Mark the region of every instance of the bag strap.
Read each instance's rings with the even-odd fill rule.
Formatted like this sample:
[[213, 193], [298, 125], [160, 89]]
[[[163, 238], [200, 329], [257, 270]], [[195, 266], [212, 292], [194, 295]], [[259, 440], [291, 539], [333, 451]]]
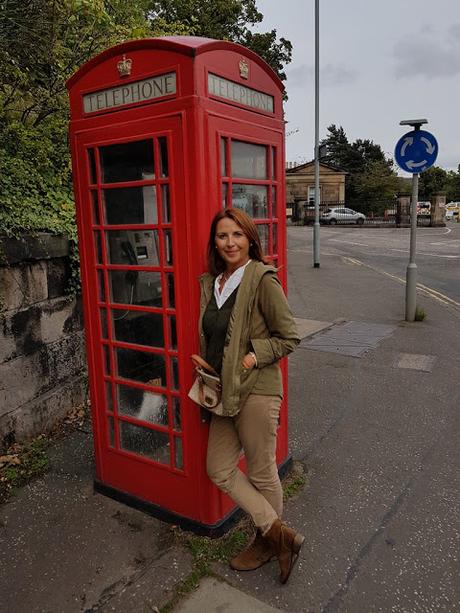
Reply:
[[200, 356], [196, 354], [192, 354], [191, 359], [195, 366], [200, 367], [207, 371], [216, 376], [219, 376], [215, 369]]

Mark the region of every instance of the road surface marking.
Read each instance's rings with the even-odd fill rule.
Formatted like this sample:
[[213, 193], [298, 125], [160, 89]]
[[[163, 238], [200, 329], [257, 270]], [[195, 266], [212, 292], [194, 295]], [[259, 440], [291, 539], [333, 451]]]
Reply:
[[[416, 255], [419, 255], [442, 258], [451, 259], [460, 259], [460, 255], [445, 255], [429, 253], [422, 252], [418, 251]], [[391, 251], [395, 251], [405, 253], [409, 253], [409, 250], [405, 249], [402, 249], [390, 248]]]
[[430, 253], [418, 252], [418, 254], [426, 256], [437, 257], [441, 258], [454, 259], [459, 259], [460, 257], [460, 255], [450, 255], [434, 254]]
[[[431, 288], [420, 283], [417, 283], [417, 290], [422, 293], [423, 293], [447, 306], [453, 306], [460, 309], [460, 303], [454, 300], [438, 291]], [[406, 280], [395, 275], [374, 267], [353, 258], [342, 257], [342, 259], [356, 265], [361, 265], [391, 278], [404, 285], [406, 285]]]
[[347, 262], [354, 264], [354, 265], [363, 266], [364, 264], [358, 260], [355, 259], [350, 257], [344, 256], [342, 256], [342, 259]]
[[460, 240], [454, 239], [452, 239], [452, 240], [440, 242], [433, 243], [429, 243], [430, 245], [439, 246], [455, 246], [459, 245], [460, 247]]
[[367, 244], [356, 242], [347, 241], [339, 239], [329, 239], [330, 242], [338, 242], [353, 245], [364, 246], [368, 247], [369, 245]]
[[424, 291], [428, 292], [435, 297], [439, 297], [439, 299], [444, 300], [453, 305], [460, 308], [460, 302], [458, 302], [452, 299], [438, 291], [428, 287], [418, 282], [417, 287], [418, 287]]
[[[452, 232], [452, 228], [446, 228], [446, 230], [445, 232], [441, 232], [440, 235], [446, 235]], [[431, 229], [429, 228], [418, 227], [418, 230], [423, 232], [423, 231]], [[433, 234], [429, 234], [432, 235], [436, 235], [434, 232]], [[420, 236], [423, 236], [423, 234], [420, 234]]]
[[[305, 253], [310, 254], [312, 253], [312, 249], [293, 248], [289, 248], [291, 249], [288, 249], [288, 253]], [[332, 253], [326, 252], [321, 251], [321, 255], [324, 256], [337, 256], [337, 254], [336, 253]]]

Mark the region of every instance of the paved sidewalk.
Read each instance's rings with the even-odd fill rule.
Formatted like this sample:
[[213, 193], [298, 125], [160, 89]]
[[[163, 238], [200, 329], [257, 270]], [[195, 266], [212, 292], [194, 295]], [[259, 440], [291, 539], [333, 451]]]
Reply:
[[[320, 270], [311, 268], [311, 254], [294, 242], [289, 253], [289, 299], [305, 339], [290, 359], [290, 444], [294, 459], [305, 467], [307, 486], [286, 504], [285, 519], [307, 536], [298, 567], [287, 586], [278, 585], [276, 561], [252, 573], [234, 573], [224, 564], [214, 564], [215, 577], [203, 579], [198, 589], [176, 606], [177, 613], [228, 611], [259, 612], [281, 610], [294, 613], [460, 612], [460, 476], [459, 415], [460, 312], [421, 295], [418, 302], [428, 314], [426, 322], [404, 323], [404, 288], [398, 282], [339, 256], [323, 256]], [[0, 610], [10, 613], [139, 612], [160, 610], [173, 596], [178, 583], [192, 571], [191, 555], [175, 541], [170, 526], [92, 492], [91, 433], [78, 431], [52, 449], [52, 472], [19, 491], [10, 503], [0, 508]]]

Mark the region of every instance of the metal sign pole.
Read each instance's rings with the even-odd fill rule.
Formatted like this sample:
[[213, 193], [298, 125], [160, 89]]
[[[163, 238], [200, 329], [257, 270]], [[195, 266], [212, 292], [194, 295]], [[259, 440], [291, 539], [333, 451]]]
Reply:
[[412, 178], [411, 222], [410, 233], [410, 248], [409, 263], [406, 272], [406, 312], [405, 320], [411, 322], [415, 321], [416, 307], [417, 268], [415, 261], [416, 253], [417, 212], [418, 192], [418, 184], [419, 174], [415, 173]]
[[425, 171], [434, 164], [438, 153], [438, 144], [434, 136], [425, 130], [421, 130], [420, 126], [427, 123], [426, 119], [402, 120], [399, 125], [409, 125], [413, 127], [413, 131], [405, 134], [398, 141], [395, 148], [395, 158], [399, 167], [413, 175], [412, 188], [410, 238], [410, 249], [409, 262], [406, 272], [406, 303], [405, 320], [411, 322], [415, 321], [416, 312], [417, 266], [415, 262], [416, 248], [418, 185], [419, 173]]
[[313, 254], [314, 268], [320, 268], [320, 232], [319, 211], [320, 193], [319, 170], [319, 0], [315, 0], [315, 153], [315, 220], [313, 230], [313, 245], [314, 249]]

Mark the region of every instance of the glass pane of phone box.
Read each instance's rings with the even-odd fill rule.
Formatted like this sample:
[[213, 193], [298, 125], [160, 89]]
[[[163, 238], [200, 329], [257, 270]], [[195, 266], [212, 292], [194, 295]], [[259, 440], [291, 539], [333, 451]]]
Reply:
[[159, 266], [159, 255], [158, 232], [155, 230], [151, 231], [137, 230], [113, 230], [106, 232], [108, 258], [109, 264], [117, 264], [139, 266]]
[[120, 440], [120, 447], [125, 450], [141, 455], [163, 464], [170, 465], [170, 447], [168, 434], [148, 429], [141, 426], [120, 420], [119, 422]]
[[130, 416], [140, 420], [159, 425], [168, 426], [168, 405], [166, 395], [151, 392], [126, 385], [117, 385], [117, 392], [118, 414]]
[[128, 343], [159, 348], [163, 348], [165, 344], [162, 314], [128, 310], [124, 311], [121, 309], [112, 309], [113, 330], [113, 336], [115, 340]]
[[139, 382], [157, 387], [167, 387], [165, 359], [163, 355], [159, 354], [123, 348], [116, 348], [115, 351], [117, 375], [122, 378]]
[[162, 307], [162, 292], [161, 275], [159, 272], [128, 270], [118, 271], [110, 270], [108, 271], [110, 294], [110, 299], [113, 304], [141, 305], [145, 306]]

